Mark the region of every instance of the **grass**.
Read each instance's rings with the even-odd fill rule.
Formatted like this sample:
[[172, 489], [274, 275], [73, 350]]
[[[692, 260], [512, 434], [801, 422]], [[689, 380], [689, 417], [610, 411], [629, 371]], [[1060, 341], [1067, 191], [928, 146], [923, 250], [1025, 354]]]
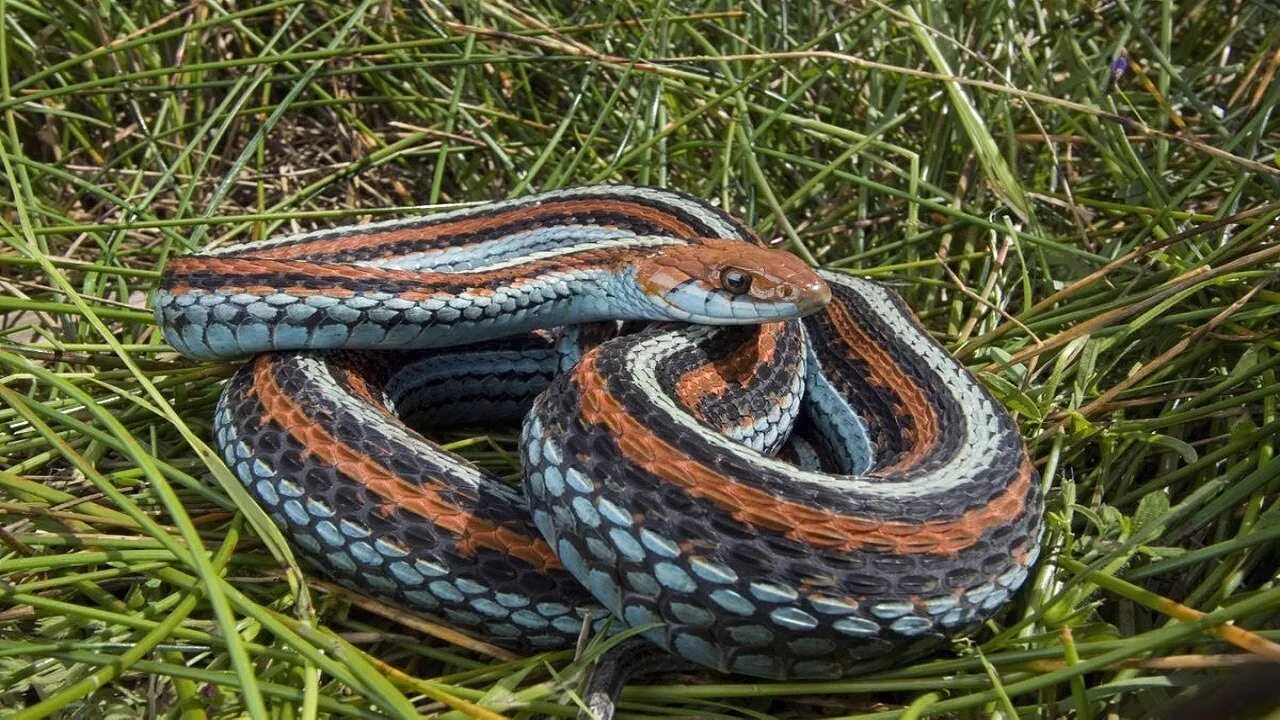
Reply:
[[[1280, 356], [1280, 158], [1280, 11], [1263, 0], [1066, 2], [616, 3], [169, 2], [0, 1], [0, 168], [7, 191], [0, 198], [0, 705], [14, 718], [259, 718], [572, 715], [557, 682], [577, 669], [569, 654], [518, 658], [304, 576], [283, 541], [205, 444], [217, 389], [232, 367], [183, 361], [157, 339], [146, 297], [167, 258], [217, 244], [578, 184], [618, 181], [674, 186], [717, 201], [806, 258], [890, 283], [1019, 417], [1050, 494], [1044, 558], [1012, 610], [977, 638], [910, 666], [834, 683], [756, 683], [717, 677], [655, 677], [626, 690], [626, 716], [902, 718], [1055, 717], [1263, 717], [1276, 703], [1273, 666], [1280, 658], [1280, 460], [1275, 453]], [[460, 451], [487, 467], [511, 473], [511, 434], [454, 439]]]

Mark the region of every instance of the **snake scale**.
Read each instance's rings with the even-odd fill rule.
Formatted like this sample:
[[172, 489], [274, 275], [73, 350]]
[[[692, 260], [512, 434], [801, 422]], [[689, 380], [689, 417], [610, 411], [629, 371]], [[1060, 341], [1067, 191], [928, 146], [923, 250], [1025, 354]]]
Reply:
[[[979, 625], [1010, 600], [1036, 559], [1043, 522], [1042, 489], [1013, 419], [972, 376], [926, 333], [897, 294], [883, 285], [833, 271], [811, 269], [792, 255], [763, 246], [745, 225], [708, 203], [667, 189], [591, 185], [417, 218], [343, 227], [230, 247], [170, 261], [155, 299], [156, 317], [173, 348], [200, 360], [252, 357], [228, 384], [216, 408], [214, 440], [225, 461], [308, 561], [349, 586], [434, 615], [511, 648], [532, 652], [570, 646], [588, 623], [642, 628], [644, 637], [687, 660], [718, 670], [769, 678], [829, 678], [899, 662]], [[521, 419], [522, 490], [513, 487], [423, 437], [420, 428]], [[602, 341], [622, 321], [666, 321]]]

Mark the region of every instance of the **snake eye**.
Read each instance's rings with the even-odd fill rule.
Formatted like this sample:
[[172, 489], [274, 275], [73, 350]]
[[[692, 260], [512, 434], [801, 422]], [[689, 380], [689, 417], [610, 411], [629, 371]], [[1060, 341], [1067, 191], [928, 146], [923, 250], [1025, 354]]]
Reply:
[[720, 278], [721, 284], [724, 289], [731, 294], [737, 296], [745, 294], [750, 290], [752, 279], [750, 274], [738, 268], [732, 267], [727, 267], [721, 271]]

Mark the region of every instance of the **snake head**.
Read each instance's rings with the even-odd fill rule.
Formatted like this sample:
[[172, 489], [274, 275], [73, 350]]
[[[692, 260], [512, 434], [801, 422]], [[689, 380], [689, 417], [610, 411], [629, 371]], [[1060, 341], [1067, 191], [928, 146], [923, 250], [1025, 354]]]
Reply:
[[734, 240], [706, 238], [684, 245], [666, 246], [639, 259], [634, 266], [634, 278], [641, 295], [667, 318], [709, 324], [749, 324], [800, 317], [822, 309], [831, 299], [831, 290], [810, 266], [790, 253]]

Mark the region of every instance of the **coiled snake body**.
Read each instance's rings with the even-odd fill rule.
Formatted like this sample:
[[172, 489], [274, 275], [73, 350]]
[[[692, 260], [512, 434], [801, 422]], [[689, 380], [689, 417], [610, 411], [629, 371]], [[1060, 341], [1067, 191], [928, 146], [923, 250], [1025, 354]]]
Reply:
[[[156, 297], [156, 316], [175, 349], [200, 359], [256, 355], [228, 384], [216, 409], [215, 439], [224, 459], [307, 559], [348, 585], [436, 615], [511, 647], [538, 651], [572, 644], [584, 620], [643, 628], [645, 637], [688, 660], [716, 669], [772, 678], [833, 677], [894, 662], [976, 626], [1003, 605], [1026, 578], [1042, 527], [1042, 492], [1014, 422], [980, 385], [923, 331], [897, 295], [881, 285], [831, 271], [812, 271], [792, 256], [760, 246], [749, 229], [711, 205], [671, 191], [620, 186], [569, 189], [420, 219], [340, 228], [226, 249], [171, 261]], [[531, 402], [521, 439], [524, 493], [430, 442], [401, 420], [468, 423], [521, 417]], [[680, 320], [603, 342], [578, 359], [576, 346], [535, 329], [603, 320]]]

